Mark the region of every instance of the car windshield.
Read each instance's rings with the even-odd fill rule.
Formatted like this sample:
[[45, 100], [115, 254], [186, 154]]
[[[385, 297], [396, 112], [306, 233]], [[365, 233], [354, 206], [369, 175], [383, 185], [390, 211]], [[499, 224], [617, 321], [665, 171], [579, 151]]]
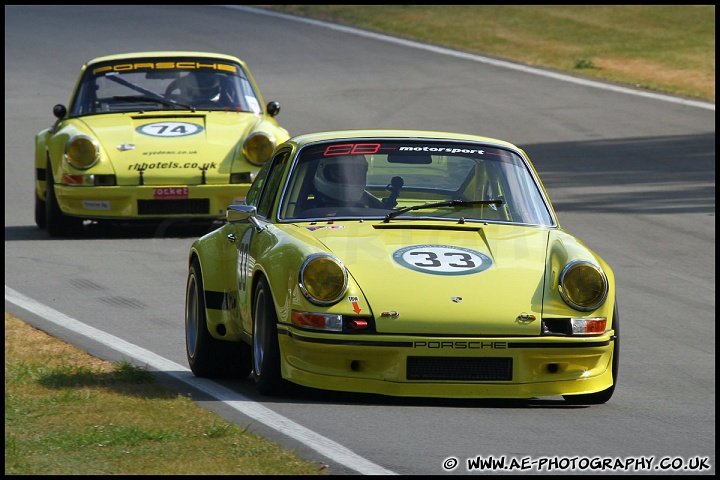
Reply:
[[85, 71], [70, 106], [70, 117], [98, 114], [160, 110], [212, 110], [262, 113], [262, 107], [244, 69], [237, 63], [224, 60], [201, 58], [154, 58], [150, 59], [134, 58], [90, 65]]
[[491, 145], [462, 143], [435, 140], [389, 141], [369, 141], [364, 140], [329, 144], [314, 144], [304, 147], [297, 156], [280, 203], [279, 220], [285, 221], [365, 218], [377, 218], [385, 222], [415, 219], [451, 220], [455, 222], [493, 222], [548, 226], [556, 224], [539, 183], [527, 162], [518, 152]]

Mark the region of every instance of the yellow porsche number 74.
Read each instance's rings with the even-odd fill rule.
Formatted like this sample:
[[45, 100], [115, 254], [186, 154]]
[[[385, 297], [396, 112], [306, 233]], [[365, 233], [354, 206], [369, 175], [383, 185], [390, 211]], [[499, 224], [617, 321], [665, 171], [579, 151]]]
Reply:
[[35, 222], [52, 236], [72, 236], [81, 234], [85, 221], [106, 222], [175, 219], [223, 219], [228, 205], [241, 201], [261, 166], [268, 160], [276, 146], [290, 136], [274, 119], [280, 108], [277, 102], [264, 103], [259, 90], [245, 63], [230, 55], [200, 52], [141, 52], [96, 58], [83, 65], [68, 107], [62, 104], [55, 105], [53, 112], [57, 119], [54, 125], [37, 133], [35, 140]]

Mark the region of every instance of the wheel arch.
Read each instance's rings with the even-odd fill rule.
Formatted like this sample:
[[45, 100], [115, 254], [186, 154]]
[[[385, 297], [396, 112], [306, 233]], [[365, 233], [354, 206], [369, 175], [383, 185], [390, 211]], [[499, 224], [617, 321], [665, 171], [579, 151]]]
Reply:
[[233, 342], [239, 341], [242, 337], [239, 326], [238, 315], [238, 308], [234, 301], [233, 290], [237, 286], [223, 274], [223, 267], [221, 259], [216, 255], [211, 254], [212, 250], [204, 247], [200, 240], [196, 240], [189, 253], [187, 266], [188, 272], [193, 262], [197, 262], [198, 274], [202, 281], [202, 291], [205, 316], [209, 332], [215, 339]]
[[40, 159], [36, 158], [35, 167], [35, 189], [39, 199], [43, 201], [47, 201], [47, 195], [48, 175], [53, 175], [52, 170], [48, 171], [48, 165], [52, 165], [49, 151], [46, 147], [43, 152], [39, 153]]

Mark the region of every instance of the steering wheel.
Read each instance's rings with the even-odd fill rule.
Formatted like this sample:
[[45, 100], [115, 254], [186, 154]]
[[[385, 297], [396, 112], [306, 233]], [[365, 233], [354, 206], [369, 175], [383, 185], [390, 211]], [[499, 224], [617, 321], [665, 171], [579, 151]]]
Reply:
[[366, 206], [370, 208], [379, 208], [381, 209], [386, 208], [382, 200], [366, 190], [363, 194], [363, 199]]
[[219, 107], [217, 102], [207, 99], [199, 99], [192, 96], [188, 88], [183, 83], [183, 79], [176, 79], [171, 82], [166, 89], [164, 94], [165, 98], [174, 101], [185, 104], [189, 104], [198, 109], [215, 109]]
[[191, 93], [191, 89], [186, 86], [183, 78], [179, 78], [172, 81], [166, 88], [164, 95], [167, 99], [191, 105], [196, 108], [201, 109], [217, 109], [223, 107], [222, 102], [213, 100], [194, 97]]

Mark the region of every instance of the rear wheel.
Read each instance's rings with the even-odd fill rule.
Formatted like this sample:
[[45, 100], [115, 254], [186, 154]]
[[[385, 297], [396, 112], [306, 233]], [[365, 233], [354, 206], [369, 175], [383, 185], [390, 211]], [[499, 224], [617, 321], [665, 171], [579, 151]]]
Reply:
[[45, 212], [45, 225], [49, 234], [55, 237], [61, 237], [76, 236], [82, 231], [83, 225], [83, 220], [79, 218], [66, 215], [62, 212], [57, 202], [54, 190], [54, 181], [50, 161], [47, 165], [46, 181], [47, 187], [46, 191]]
[[619, 317], [617, 303], [614, 308], [612, 324], [615, 335], [613, 349], [612, 369], [613, 385], [602, 391], [590, 394], [568, 395], [563, 397], [568, 404], [577, 405], [590, 405], [603, 404], [609, 401], [613, 395], [617, 383], [619, 367]]
[[250, 346], [242, 342], [234, 342], [218, 340], [210, 335], [207, 324], [205, 305], [204, 287], [199, 263], [196, 258], [190, 266], [186, 288], [185, 321], [186, 343], [186, 351], [188, 363], [193, 373], [198, 377], [219, 378], [244, 378], [248, 376], [251, 370], [251, 353]]
[[269, 286], [265, 278], [261, 278], [256, 285], [253, 306], [253, 377], [257, 390], [264, 395], [271, 395], [283, 393], [284, 388], [284, 381], [281, 376], [280, 365], [280, 357], [277, 327], [277, 316]]

